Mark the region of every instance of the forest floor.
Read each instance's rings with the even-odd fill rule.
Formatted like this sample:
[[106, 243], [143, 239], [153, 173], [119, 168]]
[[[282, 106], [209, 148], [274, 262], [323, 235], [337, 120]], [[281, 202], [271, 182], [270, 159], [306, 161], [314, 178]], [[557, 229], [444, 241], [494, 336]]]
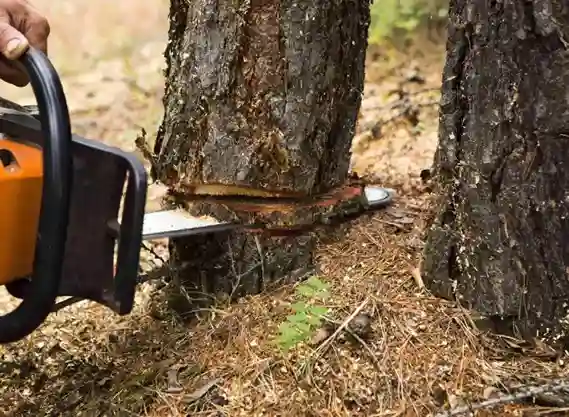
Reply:
[[[429, 193], [420, 180], [420, 171], [430, 167], [437, 141], [437, 108], [445, 44], [422, 41], [404, 49], [370, 47], [363, 103], [353, 150], [353, 171], [375, 176], [383, 185], [397, 190], [397, 199], [390, 209], [354, 222], [346, 238], [320, 247], [317, 254], [322, 274], [318, 279], [328, 286], [329, 297], [323, 302], [336, 322], [343, 323], [355, 312], [368, 313], [372, 331], [364, 338], [350, 338], [341, 332], [316, 346], [306, 342], [284, 353], [274, 341], [293, 304], [300, 298], [294, 285], [269, 293], [248, 297], [230, 305], [221, 303], [190, 327], [172, 319], [157, 320], [149, 314], [150, 286], [140, 287], [134, 313], [121, 318], [101, 307], [87, 303], [76, 304], [52, 316], [40, 330], [22, 342], [0, 348], [0, 415], [11, 416], [356, 416], [428, 416], [440, 410], [493, 398], [499, 392], [517, 385], [567, 375], [563, 365], [568, 360], [538, 343], [531, 346], [510, 338], [488, 334], [474, 328], [475, 317], [455, 304], [432, 297], [424, 288], [418, 270], [425, 219], [429, 211]], [[39, 8], [47, 11], [52, 23], [50, 54], [63, 77], [76, 132], [134, 151], [134, 140], [143, 127], [152, 137], [161, 119], [163, 49], [167, 31], [167, 3], [161, 0], [141, 2], [35, 0]], [[478, 411], [477, 416], [551, 415], [562, 410], [527, 404]], [[2, 86], [2, 95], [26, 104], [33, 102], [30, 91]], [[180, 392], [171, 392], [168, 376], [173, 369], [181, 386]], [[15, 301], [1, 293], [2, 311], [11, 308]]]

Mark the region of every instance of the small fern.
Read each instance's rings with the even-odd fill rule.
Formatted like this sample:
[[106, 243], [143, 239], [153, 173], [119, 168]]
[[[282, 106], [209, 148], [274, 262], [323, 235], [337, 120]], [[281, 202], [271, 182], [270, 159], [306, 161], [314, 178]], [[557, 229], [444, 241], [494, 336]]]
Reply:
[[288, 315], [285, 320], [279, 327], [279, 334], [276, 341], [281, 350], [286, 352], [300, 343], [307, 341], [321, 325], [324, 318], [329, 313], [329, 309], [321, 304], [329, 295], [329, 284], [317, 277], [313, 276], [296, 287], [295, 296], [300, 300], [290, 305], [293, 314]]

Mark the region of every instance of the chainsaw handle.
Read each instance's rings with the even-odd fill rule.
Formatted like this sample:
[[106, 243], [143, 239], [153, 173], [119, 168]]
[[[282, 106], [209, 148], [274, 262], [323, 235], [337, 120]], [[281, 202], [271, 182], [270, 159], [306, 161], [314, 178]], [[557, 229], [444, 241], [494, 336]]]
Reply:
[[40, 120], [44, 137], [43, 146], [43, 172], [42, 199], [32, 278], [22, 302], [12, 311], [0, 317], [0, 343], [11, 343], [22, 339], [30, 334], [40, 326], [51, 312], [57, 298], [63, 265], [69, 217], [70, 195], [72, 180], [71, 127], [66, 98], [58, 75], [50, 61], [43, 52], [30, 47], [20, 60], [28, 74], [38, 107]]

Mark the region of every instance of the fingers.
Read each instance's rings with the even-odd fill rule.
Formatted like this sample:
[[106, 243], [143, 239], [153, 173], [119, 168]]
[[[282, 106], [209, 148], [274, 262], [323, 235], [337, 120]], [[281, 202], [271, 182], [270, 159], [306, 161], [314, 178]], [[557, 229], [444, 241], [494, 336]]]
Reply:
[[25, 36], [12, 25], [11, 19], [7, 12], [0, 9], [0, 78], [7, 82], [19, 87], [24, 87], [29, 83], [27, 73], [18, 67], [16, 60], [24, 54], [29, 47], [29, 43]]
[[24, 24], [23, 32], [29, 43], [33, 47], [47, 54], [47, 42], [50, 32], [50, 27], [47, 19], [33, 9], [30, 9]]
[[14, 85], [18, 87], [24, 87], [28, 84], [29, 80], [27, 74], [18, 62], [10, 61], [0, 56], [0, 78], [9, 83]]
[[27, 74], [20, 62], [18, 60], [28, 49], [31, 46], [47, 54], [47, 39], [50, 33], [50, 28], [46, 18], [45, 18], [26, 0], [0, 0], [0, 79], [20, 87], [26, 86], [29, 82]]
[[27, 50], [29, 46], [28, 40], [24, 34], [19, 31], [13, 26], [12, 21], [8, 12], [0, 9], [0, 51], [8, 60], [15, 60], [22, 56]]

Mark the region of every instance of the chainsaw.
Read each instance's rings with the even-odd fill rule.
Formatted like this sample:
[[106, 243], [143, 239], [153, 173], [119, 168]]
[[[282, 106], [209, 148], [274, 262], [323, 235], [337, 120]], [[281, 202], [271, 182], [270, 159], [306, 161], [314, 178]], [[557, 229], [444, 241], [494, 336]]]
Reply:
[[[145, 213], [148, 178], [143, 162], [133, 153], [72, 134], [69, 111], [60, 78], [46, 54], [32, 48], [20, 59], [29, 76], [36, 101], [35, 110], [2, 100], [0, 104], [0, 190], [3, 200], [0, 209], [0, 282], [10, 294], [22, 300], [15, 309], [0, 317], [0, 343], [5, 344], [23, 339], [39, 328], [51, 313], [58, 310], [57, 297], [70, 297], [76, 300], [89, 300], [103, 305], [120, 315], [129, 314], [133, 308], [136, 286], [140, 282], [139, 267], [141, 248], [146, 240], [174, 238], [246, 228], [248, 224], [193, 217], [183, 210], [168, 210]], [[383, 208], [392, 202], [393, 191], [379, 187], [364, 186], [361, 195], [363, 210]]]

